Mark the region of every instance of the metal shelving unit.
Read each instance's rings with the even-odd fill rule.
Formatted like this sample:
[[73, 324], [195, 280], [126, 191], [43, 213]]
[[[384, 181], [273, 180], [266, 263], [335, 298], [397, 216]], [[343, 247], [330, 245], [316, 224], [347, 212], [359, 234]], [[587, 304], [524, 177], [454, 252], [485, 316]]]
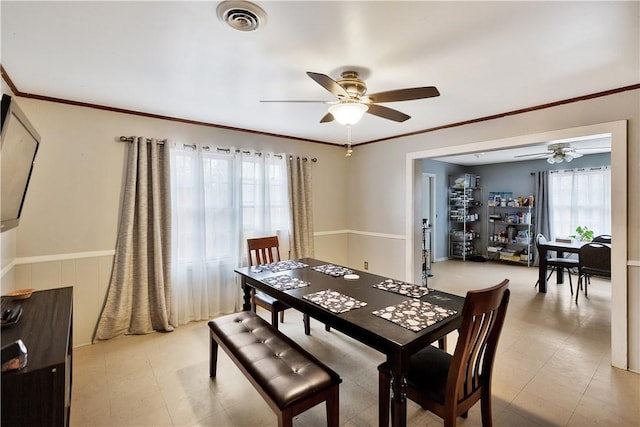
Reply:
[[[487, 258], [491, 260], [515, 263], [528, 266], [533, 265], [535, 246], [535, 229], [534, 208], [528, 201], [522, 202], [523, 198], [512, 198], [511, 193], [501, 192], [503, 193], [492, 192], [487, 203]], [[495, 195], [499, 195], [496, 200]]]
[[449, 257], [464, 260], [479, 253], [477, 246], [480, 240], [479, 227], [480, 223], [482, 200], [482, 192], [479, 186], [479, 176], [468, 174], [456, 177], [449, 177], [450, 184], [449, 191]]

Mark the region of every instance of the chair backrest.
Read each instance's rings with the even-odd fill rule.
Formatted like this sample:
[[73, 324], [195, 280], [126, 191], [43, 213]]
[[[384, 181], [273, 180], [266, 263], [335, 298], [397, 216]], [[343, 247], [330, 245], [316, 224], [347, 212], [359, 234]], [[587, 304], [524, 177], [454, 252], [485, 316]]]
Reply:
[[579, 255], [579, 270], [580, 274], [587, 274], [591, 276], [596, 276], [610, 278], [611, 276], [611, 247], [602, 243], [592, 242], [582, 246]]
[[247, 239], [249, 263], [250, 266], [267, 264], [280, 261], [279, 244], [278, 236], [270, 236], [268, 237], [257, 238], [251, 239]]
[[592, 242], [600, 243], [604, 243], [611, 244], [611, 235], [600, 235], [593, 238]]
[[538, 252], [539, 254], [540, 252], [540, 244], [543, 244], [547, 242], [547, 240], [544, 235], [539, 233], [539, 234], [536, 235], [535, 242], [536, 248]]
[[468, 291], [462, 311], [462, 324], [459, 330], [459, 336], [449, 370], [445, 395], [447, 399], [457, 398], [460, 404], [468, 397], [477, 398], [477, 391], [481, 388], [489, 386], [499, 337], [503, 326], [510, 293], [508, 286], [509, 280], [505, 279], [498, 285], [485, 289]]

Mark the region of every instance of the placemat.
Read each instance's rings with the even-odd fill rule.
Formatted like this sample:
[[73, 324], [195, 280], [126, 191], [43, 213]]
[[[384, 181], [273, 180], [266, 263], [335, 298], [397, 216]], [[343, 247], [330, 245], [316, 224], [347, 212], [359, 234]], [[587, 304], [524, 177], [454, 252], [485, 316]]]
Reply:
[[366, 306], [367, 303], [359, 301], [351, 297], [329, 289], [309, 294], [303, 296], [303, 298], [308, 300], [334, 313], [343, 313], [348, 311]]
[[432, 303], [423, 302], [416, 299], [412, 299], [400, 303], [396, 305], [387, 307], [383, 309], [374, 311], [371, 313], [377, 316], [390, 321], [412, 331], [418, 332], [458, 312], [445, 308]]
[[274, 273], [300, 268], [308, 267], [308, 265], [299, 261], [295, 260], [286, 260], [273, 263], [261, 265], [258, 267], [264, 270], [268, 270]]
[[297, 278], [293, 278], [285, 274], [284, 275], [274, 276], [262, 279], [263, 282], [276, 289], [282, 290], [284, 291], [309, 286], [310, 283]]
[[397, 280], [391, 279], [387, 279], [375, 285], [372, 287], [386, 291], [408, 296], [412, 298], [420, 298], [432, 291], [426, 287], [408, 283]]
[[313, 270], [335, 277], [339, 277], [343, 276], [347, 274], [351, 274], [355, 271], [344, 267], [338, 266], [331, 264], [319, 265], [321, 266], [312, 267]]

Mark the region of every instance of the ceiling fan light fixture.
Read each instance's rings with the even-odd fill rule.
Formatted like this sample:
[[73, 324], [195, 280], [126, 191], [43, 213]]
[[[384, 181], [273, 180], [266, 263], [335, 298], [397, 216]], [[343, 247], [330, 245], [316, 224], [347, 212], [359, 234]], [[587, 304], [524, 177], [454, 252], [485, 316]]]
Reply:
[[550, 164], [554, 164], [556, 162], [554, 156], [550, 156], [552, 157], [548, 157], [546, 161]]
[[368, 106], [365, 104], [357, 102], [340, 102], [342, 103], [330, 106], [328, 110], [333, 116], [336, 121], [345, 126], [351, 126], [359, 122], [363, 115], [368, 110]]

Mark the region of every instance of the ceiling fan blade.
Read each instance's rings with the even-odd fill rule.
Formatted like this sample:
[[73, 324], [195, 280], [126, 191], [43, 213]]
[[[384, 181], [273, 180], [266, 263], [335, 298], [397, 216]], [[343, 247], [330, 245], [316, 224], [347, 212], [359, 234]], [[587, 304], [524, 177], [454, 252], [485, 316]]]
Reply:
[[330, 113], [327, 113], [325, 116], [324, 115], [320, 121], [320, 123], [325, 123], [330, 122], [334, 120], [334, 116]]
[[403, 122], [412, 117], [399, 111], [386, 107], [379, 105], [369, 103], [367, 113], [380, 117], [398, 122]]
[[543, 156], [550, 155], [553, 153], [547, 152], [542, 152], [540, 153], [524, 154], [520, 155], [516, 155], [513, 157], [517, 158], [522, 157]]
[[323, 87], [337, 97], [341, 99], [350, 97], [347, 91], [334, 80], [325, 74], [310, 72], [305, 73]]
[[575, 151], [574, 151], [566, 153], [569, 155], [573, 158], [578, 158], [583, 156], [584, 155]]
[[402, 89], [383, 92], [376, 93], [367, 95], [372, 102], [378, 103], [402, 101], [421, 99], [440, 96], [440, 94], [436, 87], [432, 86], [427, 87], [423, 87]]

